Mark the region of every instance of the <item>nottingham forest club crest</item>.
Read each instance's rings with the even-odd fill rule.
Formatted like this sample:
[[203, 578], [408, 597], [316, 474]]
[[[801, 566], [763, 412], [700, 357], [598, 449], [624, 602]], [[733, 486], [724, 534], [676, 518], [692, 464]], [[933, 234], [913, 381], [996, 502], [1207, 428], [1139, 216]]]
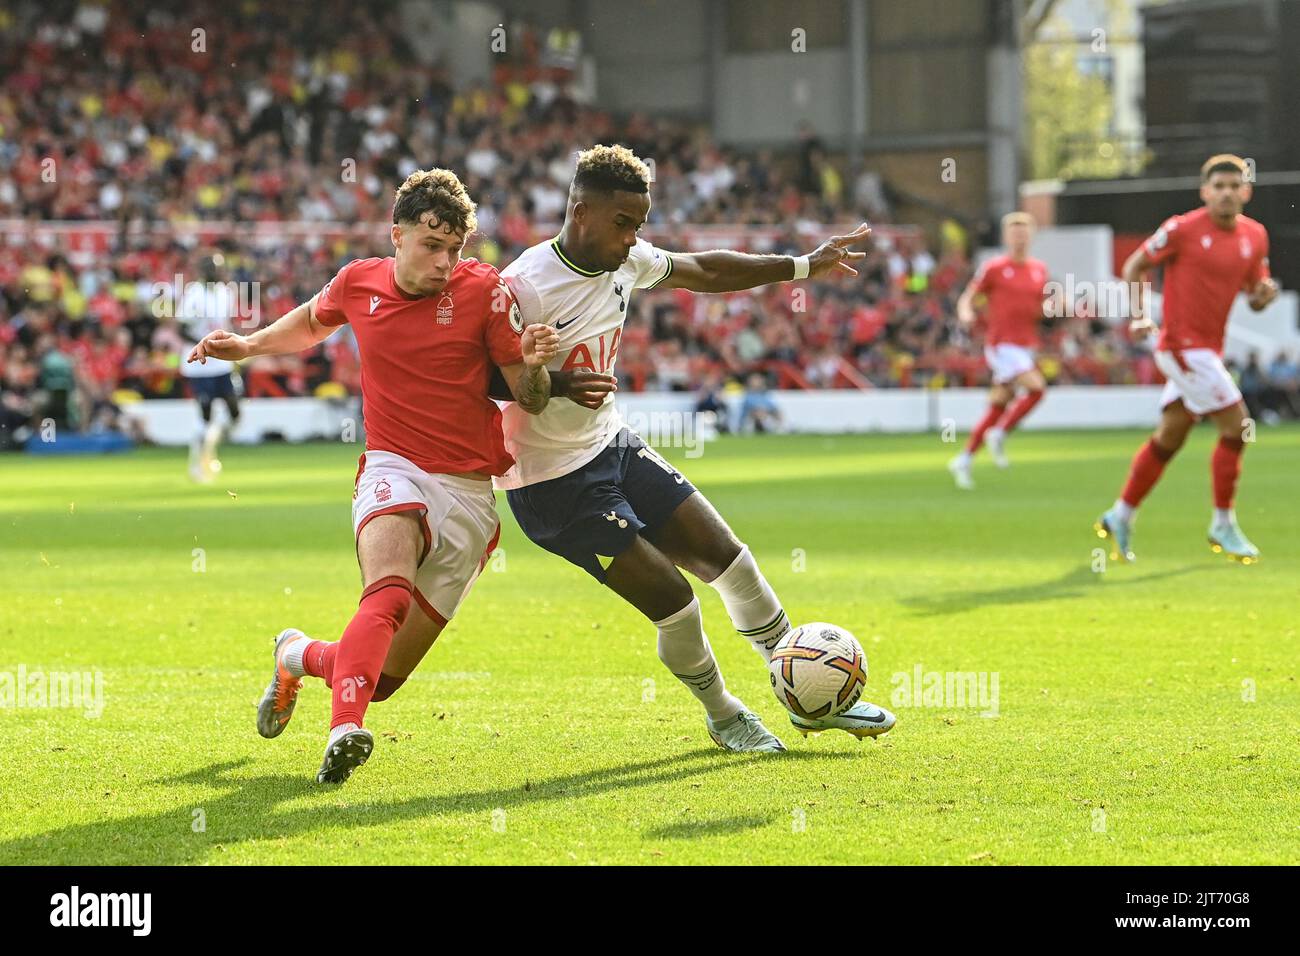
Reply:
[[453, 320], [453, 309], [454, 303], [450, 293], [444, 293], [442, 297], [438, 300], [436, 307], [436, 320], [438, 325], [451, 325]]

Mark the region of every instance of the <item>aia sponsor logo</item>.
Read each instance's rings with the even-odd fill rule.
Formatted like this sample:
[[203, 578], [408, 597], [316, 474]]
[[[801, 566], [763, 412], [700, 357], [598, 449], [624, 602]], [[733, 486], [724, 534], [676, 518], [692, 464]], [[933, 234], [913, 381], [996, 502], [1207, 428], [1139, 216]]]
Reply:
[[375, 498], [378, 503], [385, 503], [391, 499], [392, 495], [391, 485], [386, 480], [381, 478], [376, 484], [374, 490]]
[[570, 351], [562, 365], [562, 371], [583, 370], [606, 373], [613, 368], [618, 350], [622, 327], [614, 329], [610, 336], [603, 335], [579, 344]]

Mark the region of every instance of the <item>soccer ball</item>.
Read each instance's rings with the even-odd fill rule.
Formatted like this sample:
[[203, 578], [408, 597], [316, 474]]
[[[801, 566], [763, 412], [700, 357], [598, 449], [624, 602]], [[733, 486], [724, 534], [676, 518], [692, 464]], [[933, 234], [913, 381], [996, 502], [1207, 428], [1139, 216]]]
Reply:
[[821, 719], [836, 716], [854, 705], [860, 697], [867, 678], [867, 659], [862, 647], [852, 633], [834, 624], [815, 622], [795, 627], [776, 644], [769, 665], [770, 682], [777, 699], [794, 715], [807, 719]]

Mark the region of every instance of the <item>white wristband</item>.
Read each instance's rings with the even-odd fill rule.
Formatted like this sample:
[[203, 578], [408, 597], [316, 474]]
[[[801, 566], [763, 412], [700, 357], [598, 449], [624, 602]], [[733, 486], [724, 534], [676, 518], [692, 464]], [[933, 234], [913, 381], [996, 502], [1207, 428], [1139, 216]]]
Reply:
[[794, 273], [792, 281], [807, 278], [810, 270], [809, 259], [808, 255], [798, 256], [793, 258], [794, 266]]

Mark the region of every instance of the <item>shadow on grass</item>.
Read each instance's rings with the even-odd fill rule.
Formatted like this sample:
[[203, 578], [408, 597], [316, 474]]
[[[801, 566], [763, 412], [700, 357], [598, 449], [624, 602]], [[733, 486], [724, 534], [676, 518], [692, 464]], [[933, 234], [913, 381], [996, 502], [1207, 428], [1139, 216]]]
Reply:
[[[220, 791], [153, 813], [81, 823], [0, 842], [0, 865], [33, 865], [54, 862], [84, 865], [159, 865], [221, 862], [220, 848], [252, 841], [287, 839], [329, 829], [382, 826], [430, 816], [484, 814], [483, 829], [488, 829], [490, 812], [553, 802], [569, 802], [604, 793], [668, 784], [742, 766], [756, 760], [854, 760], [860, 755], [852, 752], [788, 752], [780, 756], [726, 754], [712, 747], [662, 758], [614, 765], [588, 772], [563, 775], [504, 788], [416, 797], [404, 800], [335, 804], [340, 787], [318, 785], [306, 774], [283, 774], [240, 777], [236, 772], [250, 762], [250, 757], [214, 763], [180, 775], [145, 782], [146, 786], [198, 785]], [[206, 830], [196, 833], [192, 828], [195, 809], [202, 807]], [[311, 805], [285, 810], [280, 806], [295, 799], [315, 797]], [[736, 830], [767, 821], [755, 818]], [[377, 766], [361, 773], [383, 773]]]
[[643, 833], [643, 838], [655, 840], [672, 839], [694, 839], [699, 837], [732, 834], [758, 828], [766, 825], [776, 818], [772, 815], [763, 816], [751, 815], [709, 819], [690, 819], [648, 830]]
[[1190, 564], [1178, 568], [1137, 576], [1127, 572], [1099, 574], [1086, 565], [1070, 569], [1056, 578], [1044, 581], [991, 589], [973, 589], [933, 594], [922, 594], [900, 599], [902, 605], [914, 611], [917, 616], [934, 616], [958, 613], [987, 606], [1023, 604], [1052, 600], [1094, 596], [1098, 593], [1097, 588], [1134, 587], [1206, 569], [1206, 564]]

